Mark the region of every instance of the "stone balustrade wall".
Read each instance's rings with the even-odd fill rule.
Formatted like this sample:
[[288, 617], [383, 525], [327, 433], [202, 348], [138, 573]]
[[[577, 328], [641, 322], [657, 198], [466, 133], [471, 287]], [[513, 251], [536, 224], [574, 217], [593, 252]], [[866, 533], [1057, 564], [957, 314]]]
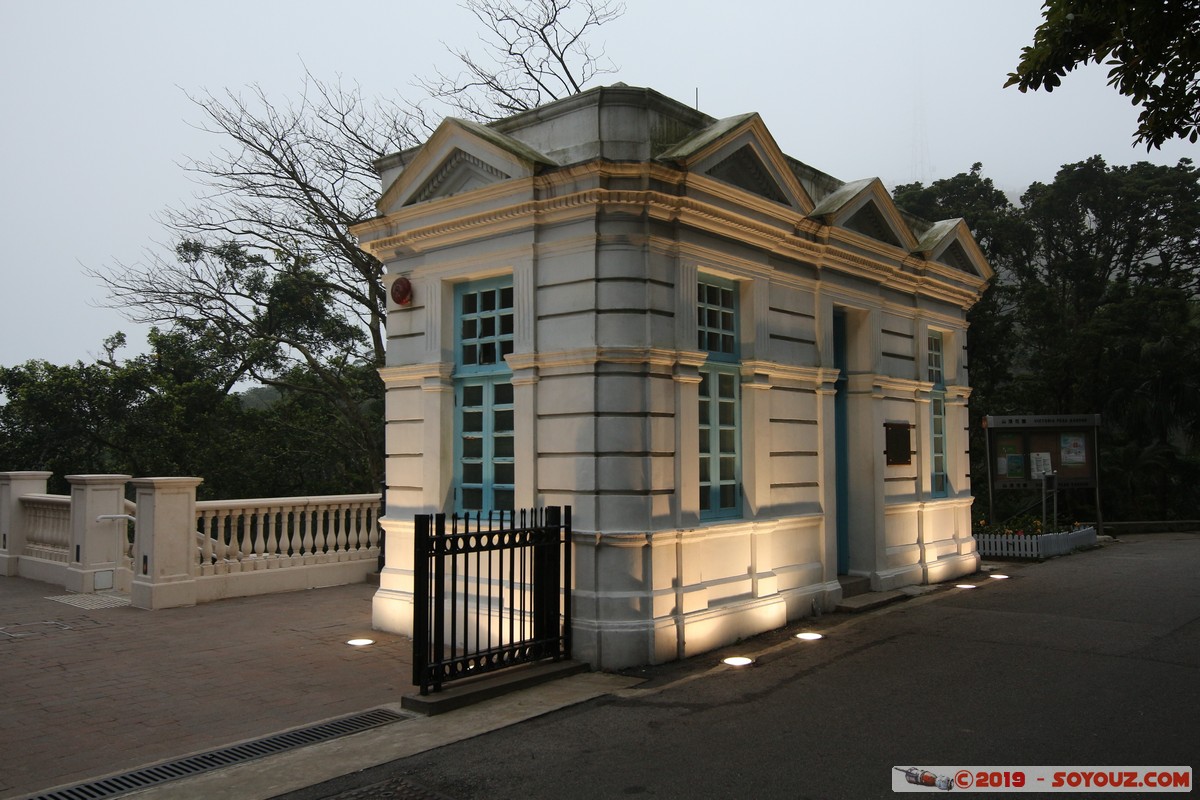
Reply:
[[[200, 478], [147, 478], [132, 480], [126, 475], [71, 475], [72, 495], [46, 495], [48, 472], [0, 472], [0, 575], [14, 575], [62, 585], [73, 593], [112, 590], [129, 593], [134, 607], [162, 608], [226, 598], [361, 582], [376, 570], [381, 551], [378, 516], [382, 496], [375, 494], [250, 499], [196, 502], [195, 494]], [[136, 490], [136, 503], [124, 498], [127, 483]]]

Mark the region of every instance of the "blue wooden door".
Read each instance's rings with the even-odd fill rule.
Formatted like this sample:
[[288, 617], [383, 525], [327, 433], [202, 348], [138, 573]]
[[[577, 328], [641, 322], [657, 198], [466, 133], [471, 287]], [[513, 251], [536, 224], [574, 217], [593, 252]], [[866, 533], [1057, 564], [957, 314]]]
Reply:
[[835, 310], [833, 318], [834, 365], [839, 371], [839, 376], [835, 384], [834, 413], [835, 447], [836, 519], [837, 574], [847, 574], [849, 569], [849, 484], [847, 369], [847, 321], [845, 312]]

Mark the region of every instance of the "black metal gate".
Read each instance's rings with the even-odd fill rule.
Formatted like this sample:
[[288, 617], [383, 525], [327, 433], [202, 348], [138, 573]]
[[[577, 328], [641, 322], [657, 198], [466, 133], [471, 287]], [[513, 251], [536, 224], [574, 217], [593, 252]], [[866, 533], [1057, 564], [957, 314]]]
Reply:
[[424, 695], [441, 689], [444, 683], [534, 661], [571, 657], [571, 507], [567, 506], [451, 517], [448, 533], [445, 514], [415, 516], [414, 650], [413, 681]]

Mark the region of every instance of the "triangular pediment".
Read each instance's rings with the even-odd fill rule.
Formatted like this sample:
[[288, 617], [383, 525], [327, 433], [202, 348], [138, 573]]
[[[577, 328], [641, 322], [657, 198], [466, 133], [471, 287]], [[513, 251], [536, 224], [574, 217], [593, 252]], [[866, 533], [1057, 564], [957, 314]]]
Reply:
[[460, 194], [513, 179], [532, 177], [541, 167], [555, 165], [551, 159], [517, 140], [474, 122], [447, 117], [387, 187], [377, 204], [378, 211], [385, 215], [401, 208]]
[[406, 206], [475, 189], [513, 177], [479, 158], [456, 148], [424, 184], [405, 201]]
[[905, 250], [913, 250], [917, 244], [916, 238], [896, 207], [879, 178], [868, 178], [844, 184], [821, 200], [809, 216], [820, 220], [827, 225], [839, 227]]
[[698, 131], [660, 154], [657, 159], [678, 164], [693, 174], [705, 176], [774, 202], [791, 207], [802, 214], [807, 214], [814, 204], [788, 165], [788, 161], [757, 114], [746, 114], [721, 120]]
[[788, 204], [788, 200], [755, 153], [751, 145], [745, 145], [706, 171], [706, 174], [778, 203]]
[[965, 273], [985, 279], [990, 279], [994, 273], [963, 219], [956, 218], [936, 222], [923, 234], [914, 251], [928, 259]]
[[901, 243], [876, 204], [868, 202], [845, 221], [844, 227], [862, 234], [876, 240], [900, 247]]

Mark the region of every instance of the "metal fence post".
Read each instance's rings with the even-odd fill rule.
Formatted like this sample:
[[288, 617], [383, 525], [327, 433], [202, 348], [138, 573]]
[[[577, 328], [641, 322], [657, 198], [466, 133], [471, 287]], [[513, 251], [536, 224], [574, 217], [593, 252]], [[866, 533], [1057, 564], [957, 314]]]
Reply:
[[413, 601], [414, 605], [413, 638], [413, 684], [420, 687], [421, 694], [427, 694], [426, 676], [429, 669], [429, 608], [430, 602], [429, 559], [430, 515], [416, 515], [414, 522], [415, 533], [414, 576]]
[[562, 636], [564, 657], [568, 659], [572, 658], [572, 605], [573, 583], [572, 558], [573, 543], [572, 538], [572, 507], [568, 504], [564, 509], [562, 525], [563, 529], [562, 539], [564, 572], [562, 585], [563, 597], [563, 625]]
[[[433, 560], [433, 594], [434, 604], [432, 610], [432, 647], [427, 655], [427, 663], [438, 665], [435, 673], [429, 676], [428, 683], [434, 690], [441, 690], [442, 663], [445, 653], [445, 609], [444, 594], [446, 583], [446, 549], [444, 545], [446, 541], [446, 518], [444, 512], [434, 516], [434, 534], [428, 551]], [[430, 595], [428, 583], [424, 591]]]

